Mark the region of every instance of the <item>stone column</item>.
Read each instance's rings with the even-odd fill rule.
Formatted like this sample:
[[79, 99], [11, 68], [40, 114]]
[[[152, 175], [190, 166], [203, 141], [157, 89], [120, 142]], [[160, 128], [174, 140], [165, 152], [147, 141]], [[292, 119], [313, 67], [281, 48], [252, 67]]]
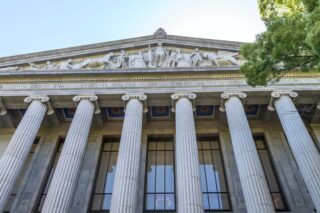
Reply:
[[143, 102], [148, 98], [142, 94], [127, 94], [122, 96], [122, 100], [126, 101], [125, 116], [122, 131], [116, 169], [115, 179], [112, 196], [110, 213], [135, 213], [137, 208], [139, 185], [139, 179], [141, 147], [142, 121], [144, 109], [144, 105]]
[[30, 149], [35, 139], [41, 124], [46, 113], [50, 114], [54, 113], [49, 102], [49, 97], [45, 96], [31, 96], [24, 99], [25, 102], [30, 104], [26, 112], [13, 135], [0, 160], [0, 213], [5, 206], [6, 202], [10, 195], [11, 191], [28, 155]]
[[272, 103], [274, 100], [274, 105], [286, 136], [290, 147], [298, 165], [300, 171], [305, 182], [310, 195], [312, 199], [314, 205], [317, 211], [320, 212], [320, 155], [299, 114], [291, 98], [294, 98], [298, 96], [298, 94], [294, 92], [280, 92], [271, 92], [271, 104], [268, 109], [272, 110]]
[[196, 97], [196, 95], [191, 93], [181, 94], [176, 93], [177, 94], [170, 95], [174, 102], [174, 106], [173, 111], [175, 111], [176, 138], [175, 143], [176, 170], [177, 198], [177, 213], [204, 213], [201, 186], [200, 177], [200, 173], [198, 151], [193, 112], [193, 106], [192, 102]]
[[86, 148], [89, 133], [94, 112], [99, 113], [100, 111], [97, 102], [98, 97], [93, 95], [83, 95], [81, 96], [75, 96], [72, 101], [79, 102], [73, 119], [71, 124], [55, 170], [42, 211], [46, 213], [52, 213], [69, 212], [72, 203], [75, 190]]
[[261, 163], [250, 128], [241, 99], [247, 98], [245, 93], [224, 93], [221, 95], [222, 101], [220, 110], [226, 112], [229, 129], [231, 136], [234, 153], [239, 174], [247, 210], [248, 213], [271, 213], [275, 211], [265, 175]]

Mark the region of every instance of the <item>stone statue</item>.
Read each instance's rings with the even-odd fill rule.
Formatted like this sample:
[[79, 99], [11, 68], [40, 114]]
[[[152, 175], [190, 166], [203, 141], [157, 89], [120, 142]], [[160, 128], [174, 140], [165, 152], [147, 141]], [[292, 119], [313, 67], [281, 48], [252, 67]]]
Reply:
[[124, 50], [121, 50], [120, 54], [117, 58], [117, 63], [116, 68], [127, 68], [129, 63], [129, 58], [125, 52]]
[[196, 48], [193, 53], [192, 53], [190, 57], [192, 67], [193, 66], [200, 66], [201, 62], [203, 61], [203, 57], [201, 53], [200, 53], [198, 48]]
[[3, 71], [10, 70], [19, 70], [19, 67], [17, 66], [13, 66], [15, 67], [8, 67], [0, 68], [0, 70], [5, 70]]
[[71, 64], [73, 64], [73, 60], [71, 59], [67, 59], [69, 60], [61, 62], [57, 65], [56, 69], [66, 69], [68, 70], [73, 69], [73, 65]]
[[30, 66], [29, 70], [38, 70], [41, 68], [37, 67], [39, 66], [34, 63], [31, 62], [27, 64], [31, 65]]
[[133, 68], [146, 68], [147, 66], [147, 64], [144, 58], [142, 51], [140, 51], [139, 50], [138, 55], [136, 55], [132, 56], [132, 59], [130, 61], [130, 67]]
[[47, 65], [43, 68], [46, 69], [55, 69], [56, 68], [54, 64], [50, 61], [47, 61], [46, 64]]
[[178, 66], [179, 62], [185, 59], [184, 58], [184, 57], [182, 53], [181, 54], [181, 50], [182, 49], [178, 48], [176, 50], [171, 52], [169, 57], [168, 64], [169, 67], [174, 67]]
[[166, 56], [166, 50], [162, 47], [162, 43], [160, 42], [159, 42], [157, 47], [155, 49], [155, 65], [156, 67], [160, 67], [162, 66]]
[[155, 54], [153, 50], [152, 51], [151, 46], [149, 43], [148, 47], [147, 62], [148, 67], [154, 67], [155, 65]]
[[100, 58], [93, 58], [85, 59], [78, 67], [78, 69], [93, 68], [106, 68], [111, 67], [114, 63], [113, 64], [114, 57], [115, 59], [114, 53], [111, 52]]
[[240, 64], [234, 56], [238, 54], [239, 53], [216, 53], [208, 53], [206, 57], [210, 63], [210, 65], [213, 65], [220, 66], [218, 59], [220, 59], [227, 62], [232, 63], [230, 64], [235, 65], [239, 66]]

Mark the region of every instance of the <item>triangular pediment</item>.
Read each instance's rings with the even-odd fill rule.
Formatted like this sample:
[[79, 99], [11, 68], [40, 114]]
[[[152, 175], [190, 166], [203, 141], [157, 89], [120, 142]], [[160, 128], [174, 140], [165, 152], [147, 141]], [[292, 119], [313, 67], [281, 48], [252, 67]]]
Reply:
[[152, 35], [128, 39], [74, 47], [47, 51], [8, 57], [0, 58], [0, 70], [51, 70], [60, 69], [62, 70], [75, 69], [79, 70], [84, 69], [119, 69], [124, 68], [141, 69], [145, 68], [147, 69], [167, 67], [211, 67], [238, 66], [242, 63], [242, 59], [239, 53], [241, 42], [226, 41], [169, 35], [161, 28]]

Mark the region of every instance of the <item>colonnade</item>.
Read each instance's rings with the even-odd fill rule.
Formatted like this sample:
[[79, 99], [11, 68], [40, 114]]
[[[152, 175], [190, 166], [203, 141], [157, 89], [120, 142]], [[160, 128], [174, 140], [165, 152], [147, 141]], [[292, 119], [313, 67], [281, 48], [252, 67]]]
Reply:
[[[267, 213], [274, 212], [273, 202], [269, 191], [265, 175], [262, 168], [242, 102], [247, 95], [243, 93], [223, 93], [220, 109], [226, 112], [228, 124], [246, 206], [249, 213]], [[94, 112], [99, 113], [98, 97], [94, 95], [83, 95], [72, 98], [78, 105], [70, 127], [50, 186], [44, 204], [42, 212], [66, 212], [70, 209], [75, 189], [86, 147]], [[177, 213], [199, 213], [203, 212], [198, 153], [193, 111], [196, 95], [192, 93], [176, 93], [171, 96], [174, 104], [173, 109], [175, 113], [176, 135], [175, 144], [177, 191]], [[145, 103], [147, 96], [143, 94], [125, 94], [122, 99], [126, 102], [125, 115], [121, 138], [110, 213], [135, 213], [137, 208], [137, 196], [139, 189], [139, 169], [141, 154], [141, 140], [143, 112], [146, 111]], [[320, 212], [320, 156], [292, 100], [297, 94], [293, 92], [273, 92], [269, 108], [276, 110], [291, 148], [316, 209]], [[29, 151], [40, 127], [46, 112], [52, 113], [49, 97], [45, 96], [32, 96], [25, 99], [30, 104], [27, 110], [10, 141], [0, 160], [0, 211], [2, 211], [26, 159]]]

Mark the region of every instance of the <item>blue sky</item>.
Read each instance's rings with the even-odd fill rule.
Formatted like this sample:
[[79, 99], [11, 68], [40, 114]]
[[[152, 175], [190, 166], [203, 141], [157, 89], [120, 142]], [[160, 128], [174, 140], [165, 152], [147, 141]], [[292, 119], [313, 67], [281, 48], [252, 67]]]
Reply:
[[0, 57], [34, 52], [82, 45], [128, 38], [153, 34], [157, 28], [163, 27], [168, 34], [196, 37], [217, 39], [249, 42], [254, 40], [255, 35], [265, 30], [264, 24], [260, 19], [258, 11], [257, 0], [112, 0], [7, 0], [0, 0]]

